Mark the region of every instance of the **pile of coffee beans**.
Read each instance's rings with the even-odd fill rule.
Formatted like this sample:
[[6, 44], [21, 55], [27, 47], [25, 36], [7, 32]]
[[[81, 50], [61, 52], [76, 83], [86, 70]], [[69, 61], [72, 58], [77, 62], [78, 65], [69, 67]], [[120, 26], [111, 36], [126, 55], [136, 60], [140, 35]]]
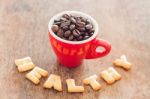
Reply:
[[73, 41], [80, 41], [85, 40], [92, 36], [94, 34], [94, 30], [93, 25], [89, 20], [81, 16], [75, 16], [67, 14], [63, 14], [60, 18], [61, 19], [54, 20], [54, 22], [52, 26], [52, 31], [59, 37], [66, 40]]

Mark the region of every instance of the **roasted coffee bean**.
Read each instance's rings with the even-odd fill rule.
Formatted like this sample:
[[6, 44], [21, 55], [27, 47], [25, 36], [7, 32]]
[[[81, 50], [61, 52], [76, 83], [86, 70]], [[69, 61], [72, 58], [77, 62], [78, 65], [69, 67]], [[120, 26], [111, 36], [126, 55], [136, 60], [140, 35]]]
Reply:
[[60, 22], [60, 20], [56, 20], [55, 18], [54, 23], [56, 22]]
[[65, 22], [69, 20], [67, 19], [62, 17], [61, 19], [60, 17], [60, 21], [64, 21]]
[[71, 23], [75, 24], [76, 22], [76, 21], [72, 16], [70, 19]]
[[59, 33], [63, 33], [63, 29], [62, 31], [61, 27], [58, 31]]
[[58, 25], [52, 25], [52, 28], [51, 28], [54, 33], [57, 33], [59, 29]]
[[81, 32], [85, 31], [85, 27], [80, 27], [77, 29]]
[[85, 27], [87, 30], [91, 30], [93, 27], [91, 24], [87, 24]]
[[75, 17], [76, 21], [81, 21], [81, 17], [80, 16], [76, 16], [78, 17]]
[[81, 36], [80, 36], [76, 39], [79, 41], [80, 41], [84, 38]]
[[62, 39], [67, 40], [65, 37], [62, 37]]
[[63, 14], [62, 17], [68, 19], [70, 19], [70, 16], [67, 14]]
[[83, 17], [82, 16], [81, 21], [86, 23], [87, 19]]
[[66, 26], [62, 27], [63, 30], [66, 31], [69, 29], [68, 26]]
[[59, 37], [66, 40], [73, 41], [81, 41], [89, 38], [93, 35], [95, 30], [94, 31], [93, 25], [90, 20], [86, 18], [81, 16], [76, 16], [69, 14], [63, 14], [59, 19], [55, 20], [54, 19], [54, 23], [51, 29], [52, 29], [53, 32]]
[[58, 36], [62, 38], [63, 36], [63, 32], [59, 32], [58, 30], [57, 35]]
[[89, 36], [84, 36], [83, 40], [84, 38], [84, 40], [89, 38]]
[[64, 37], [69, 37], [71, 35], [71, 31], [69, 30], [64, 33]]
[[75, 25], [73, 24], [71, 25], [70, 25], [69, 29], [72, 30], [76, 29], [75, 28]]
[[78, 41], [78, 40], [74, 38], [73, 41]]
[[80, 32], [76, 29], [74, 31], [73, 29], [73, 34], [75, 37], [79, 37], [80, 36]]
[[87, 19], [86, 22], [86, 24], [90, 24], [91, 23], [90, 20]]
[[95, 33], [91, 32], [93, 33], [89, 33], [89, 36], [91, 36]]
[[66, 26], [64, 26], [61, 28], [65, 31], [69, 29], [69, 27], [65, 25]]
[[88, 36], [89, 36], [89, 34], [87, 32], [83, 35]]
[[80, 28], [85, 26], [85, 23], [80, 21], [77, 21], [76, 24], [79, 28], [80, 26]]
[[59, 21], [57, 22], [55, 22], [54, 25], [58, 25], [58, 26], [62, 23]]
[[66, 22], [65, 21], [66, 25], [70, 26], [69, 25], [71, 24], [70, 20]]
[[60, 26], [60, 27], [69, 26], [70, 22], [62, 22]]
[[84, 32], [80, 32], [80, 33], [83, 37], [85, 33]]
[[89, 31], [87, 32], [91, 33], [95, 31], [94, 29], [87, 30]]
[[68, 39], [68, 40], [72, 41], [70, 40], [73, 40], [74, 36], [72, 35], [70, 35]]

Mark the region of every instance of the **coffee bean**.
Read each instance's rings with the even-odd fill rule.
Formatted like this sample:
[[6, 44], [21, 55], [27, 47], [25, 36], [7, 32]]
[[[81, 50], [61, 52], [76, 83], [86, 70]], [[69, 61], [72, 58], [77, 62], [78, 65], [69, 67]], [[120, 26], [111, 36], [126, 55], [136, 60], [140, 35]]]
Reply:
[[86, 23], [87, 19], [83, 17], [82, 16], [81, 21]]
[[88, 36], [89, 36], [89, 34], [87, 32], [83, 35]]
[[83, 40], [84, 38], [84, 40], [89, 38], [89, 36], [84, 36]]
[[73, 34], [75, 37], [79, 37], [80, 36], [80, 32], [76, 29], [74, 31], [73, 29]]
[[62, 39], [67, 40], [65, 37], [62, 37]]
[[70, 16], [67, 14], [63, 14], [62, 17], [68, 19], [70, 19]]
[[68, 30], [68, 26], [64, 26], [61, 28], [65, 31]]
[[59, 32], [57, 32], [57, 36], [61, 37], [62, 38], [63, 37], [63, 33]]
[[51, 29], [52, 29], [53, 32], [56, 33], [57, 36], [63, 39], [71, 41], [81, 41], [89, 38], [93, 35], [95, 30], [94, 29], [92, 24], [90, 20], [89, 22], [89, 19], [86, 18], [81, 16], [76, 16], [69, 14], [63, 14], [59, 19], [55, 20], [54, 19], [54, 23]]
[[62, 31], [61, 27], [58, 31], [59, 33], [63, 33], [63, 29]]
[[60, 22], [61, 21], [57, 19], [57, 21], [55, 18], [54, 23], [56, 22]]
[[85, 33], [84, 32], [80, 32], [80, 33], [83, 37]]
[[69, 30], [64, 33], [64, 37], [69, 37], [71, 33], [71, 31]]
[[87, 24], [85, 27], [87, 30], [91, 30], [93, 27], [91, 24]]
[[81, 21], [81, 17], [79, 16], [74, 18], [77, 20], [75, 21]]
[[76, 22], [76, 21], [72, 16], [70, 19], [71, 23], [75, 24]]
[[70, 40], [73, 40], [74, 36], [72, 35], [70, 35], [68, 39], [68, 40], [72, 41]]
[[90, 33], [91, 33], [95, 31], [93, 28], [87, 31], [89, 32]]
[[62, 38], [63, 36], [63, 30], [61, 29], [59, 29], [57, 33], [57, 37], [58, 36]]
[[80, 26], [80, 28], [85, 26], [85, 23], [80, 21], [77, 21], [76, 24], [79, 28]]
[[80, 41], [84, 38], [81, 36], [80, 36], [76, 39], [79, 41]]
[[60, 21], [65, 21], [63, 22], [69, 21], [67, 19], [62, 17], [61, 19], [60, 17]]
[[62, 23], [59, 21], [57, 22], [55, 22], [54, 25], [58, 25], [58, 26]]
[[85, 31], [85, 28], [84, 27], [80, 27], [77, 29], [81, 32]]
[[71, 23], [70, 19], [69, 21], [65, 22], [67, 26], [68, 24], [68, 27]]
[[89, 36], [91, 36], [95, 33], [91, 32], [93, 33], [89, 33]]
[[74, 30], [75, 29], [75, 25], [73, 24], [72, 25], [71, 24], [69, 28], [71, 29], [69, 30]]
[[87, 19], [86, 22], [86, 24], [90, 24], [91, 23], [89, 19]]
[[64, 27], [69, 26], [70, 22], [62, 22], [60, 26], [60, 27]]
[[51, 28], [54, 33], [58, 32], [59, 28], [58, 25], [52, 25], [52, 28]]
[[74, 38], [73, 41], [77, 41], [78, 40]]

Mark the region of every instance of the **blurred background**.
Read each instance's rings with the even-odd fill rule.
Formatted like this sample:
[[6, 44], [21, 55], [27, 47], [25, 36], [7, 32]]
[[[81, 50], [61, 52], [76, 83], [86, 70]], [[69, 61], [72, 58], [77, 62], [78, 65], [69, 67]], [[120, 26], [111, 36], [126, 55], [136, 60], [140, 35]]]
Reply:
[[[150, 62], [150, 8], [150, 0], [0, 0], [0, 92], [0, 99], [64, 99], [128, 99], [150, 99], [150, 80], [149, 75], [150, 70], [149, 66]], [[59, 65], [49, 43], [48, 34], [48, 23], [51, 17], [56, 14], [60, 12], [66, 10], [73, 10], [80, 11], [86, 13], [90, 15], [98, 22], [99, 26], [99, 33], [98, 37], [109, 41], [112, 46], [112, 50], [110, 54], [106, 57], [93, 60], [86, 60], [81, 67], [71, 70]], [[65, 78], [66, 79], [70, 77], [74, 78], [77, 82], [77, 84], [81, 84], [82, 79], [90, 75], [95, 74], [99, 74], [100, 72], [108, 67], [112, 66], [111, 61], [120, 56], [122, 54], [126, 54], [128, 58], [134, 65], [131, 71], [127, 72], [121, 69], [117, 69], [122, 76], [122, 80], [119, 81], [113, 85], [109, 86], [102, 81], [103, 88], [97, 92], [93, 91], [90, 87], [86, 87], [86, 91], [82, 94], [79, 93], [75, 94], [70, 94], [66, 92]], [[31, 56], [34, 62], [40, 66], [42, 66], [51, 73], [55, 73], [61, 75], [63, 80], [64, 92], [60, 93], [53, 90], [45, 90], [41, 87], [45, 79], [44, 79], [39, 86], [35, 86], [27, 80], [25, 79], [24, 74], [20, 74], [15, 67], [14, 62], [15, 59], [24, 57], [27, 56]]]

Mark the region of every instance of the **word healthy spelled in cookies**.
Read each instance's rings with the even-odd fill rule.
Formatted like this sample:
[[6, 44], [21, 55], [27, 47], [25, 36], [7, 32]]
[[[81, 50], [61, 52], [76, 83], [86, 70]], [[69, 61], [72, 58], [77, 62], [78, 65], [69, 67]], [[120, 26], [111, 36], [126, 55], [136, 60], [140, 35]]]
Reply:
[[[26, 78], [35, 84], [39, 84], [42, 77], [46, 77], [48, 76], [48, 72], [45, 70], [35, 65], [32, 61], [30, 57], [26, 57], [24, 58], [15, 60], [15, 63], [17, 67], [19, 72], [23, 72], [31, 70], [30, 72], [25, 75]], [[58, 91], [63, 91], [61, 77], [58, 75], [54, 74], [50, 74], [46, 81], [44, 82], [43, 87], [47, 89], [51, 89], [52, 88]], [[112, 84], [118, 80], [122, 79], [121, 78], [121, 75], [112, 67], [107, 68], [109, 69], [104, 70], [100, 73], [100, 77], [105, 80], [107, 84]], [[88, 77], [84, 79], [83, 80], [83, 84], [91, 86], [92, 89], [96, 91], [101, 89], [102, 85], [98, 82], [98, 77], [95, 73], [94, 75]], [[71, 78], [67, 78], [69, 79], [66, 79], [67, 88], [68, 92], [74, 93], [77, 92], [84, 92], [84, 90], [85, 90], [83, 85], [77, 85], [75, 84], [75, 80]], [[125, 55], [122, 55], [120, 59], [117, 59], [113, 61], [113, 64], [118, 67], [121, 67], [127, 70], [129, 70], [131, 67], [131, 63], [127, 61], [127, 59]]]

